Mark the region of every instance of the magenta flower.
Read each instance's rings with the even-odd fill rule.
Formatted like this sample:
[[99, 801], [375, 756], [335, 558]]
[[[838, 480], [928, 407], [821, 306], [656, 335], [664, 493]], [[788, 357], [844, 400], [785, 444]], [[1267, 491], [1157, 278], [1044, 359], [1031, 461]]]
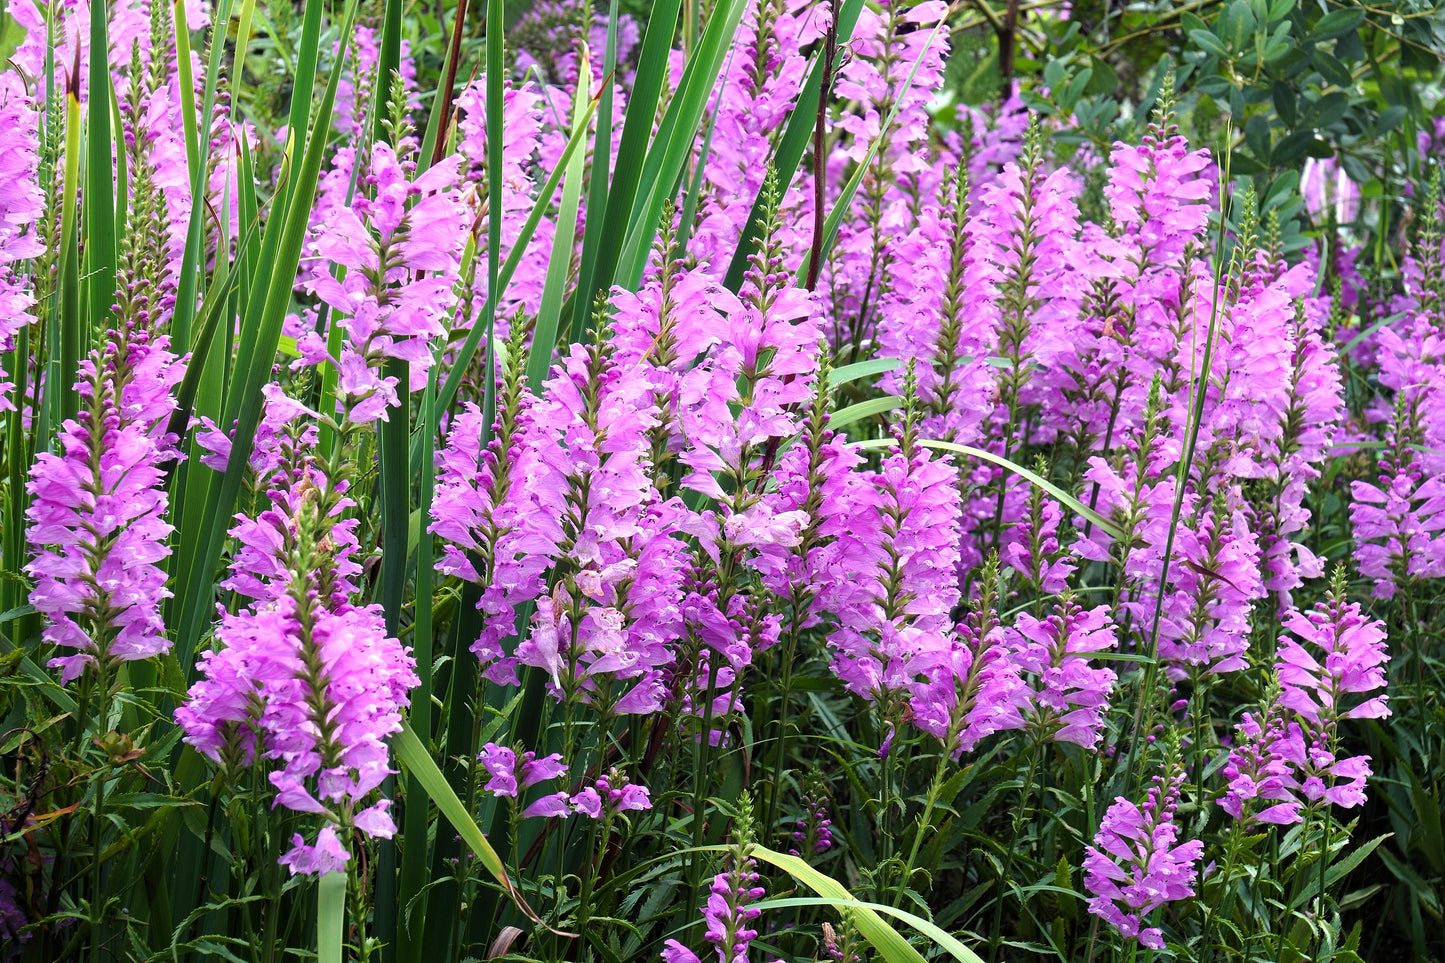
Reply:
[[122, 662], [148, 658], [169, 650], [159, 604], [169, 596], [166, 573], [157, 565], [169, 555], [163, 464], [176, 457], [173, 437], [161, 434], [174, 402], [170, 392], [183, 373], [163, 338], [152, 340], [146, 331], [111, 332], [106, 345], [81, 365], [81, 411], [61, 427], [58, 453], [39, 453], [27, 486], [31, 496], [27, 540], [37, 554], [26, 570], [37, 579], [29, 601], [50, 619], [43, 636], [51, 644], [77, 650], [77, 654], [55, 657], [50, 664], [62, 670], [62, 682], [70, 682], [97, 659]]
[[336, 207], [311, 240], [316, 256], [348, 271], [340, 282], [324, 271], [309, 281], [306, 287], [332, 308], [346, 335], [339, 358], [331, 357], [323, 334], [310, 330], [297, 339], [303, 364], [331, 363], [339, 371], [338, 400], [343, 419], [358, 425], [386, 419], [388, 409], [400, 403], [396, 378], [382, 376], [377, 368], [384, 357], [410, 362], [410, 377], [402, 392], [421, 388], [432, 361], [431, 340], [445, 332], [443, 320], [452, 309], [461, 248], [466, 236], [466, 213], [453, 187], [458, 175], [458, 158], [449, 158], [413, 180], [414, 161], [401, 160], [385, 142], [374, 145], [366, 178], [374, 194], [369, 198], [358, 196], [350, 207]]
[[1164, 775], [1157, 775], [1142, 808], [1121, 796], [1110, 806], [1085, 857], [1086, 887], [1091, 894], [1088, 910], [1108, 922], [1125, 937], [1137, 938], [1142, 945], [1157, 949], [1165, 948], [1161, 929], [1142, 926], [1145, 917], [1165, 903], [1191, 897], [1203, 844], [1199, 839], [1178, 843], [1179, 828], [1173, 820], [1183, 779], [1183, 768], [1174, 761]]
[[759, 901], [765, 894], [765, 889], [757, 884], [760, 878], [753, 859], [745, 854], [748, 848], [743, 846], [741, 853], [729, 854], [729, 867], [714, 877], [704, 912], [706, 927], [705, 939], [716, 947], [718, 963], [747, 963], [749, 944], [758, 936], [755, 924], [762, 911], [749, 904]]
[[[1302, 821], [1300, 804], [1294, 791], [1298, 784], [1293, 777], [1292, 769], [1281, 748], [1285, 735], [1284, 723], [1274, 706], [1260, 718], [1246, 712], [1235, 729], [1237, 741], [1221, 774], [1229, 781], [1227, 793], [1220, 799], [1220, 807], [1236, 819], [1252, 819], [1262, 823], [1286, 825]], [[1266, 805], [1257, 812], [1247, 812], [1247, 805], [1256, 800]]]
[[590, 786], [586, 787], [572, 797], [570, 801], [573, 810], [594, 819], [611, 819], [621, 812], [648, 810], [652, 805], [649, 792], [646, 787], [631, 783], [621, 771], [614, 768]]
[[1105, 605], [1086, 611], [1071, 600], [1065, 600], [1043, 621], [1021, 612], [1014, 626], [1006, 628], [1011, 661], [1028, 677], [1033, 693], [1030, 723], [1056, 740], [1093, 748], [1100, 737], [1116, 677], [1112, 669], [1090, 665], [1089, 654], [1116, 647], [1117, 639]]
[[849, 689], [871, 700], [905, 691], [919, 677], [929, 678], [935, 666], [948, 663], [953, 646], [950, 613], [959, 596], [957, 583], [959, 502], [956, 470], [947, 459], [934, 459], [926, 449], [905, 443], [905, 450], [887, 455], [880, 471], [857, 472], [846, 493], [841, 491], [824, 505], [823, 533], [837, 536], [824, 549], [817, 607], [834, 613], [839, 627], [830, 640], [834, 650], [833, 669]]
[[1293, 634], [1280, 637], [1276, 666], [1282, 688], [1281, 704], [1297, 712], [1312, 725], [1331, 727], [1340, 720], [1356, 718], [1380, 718], [1390, 715], [1385, 695], [1370, 695], [1386, 685], [1384, 666], [1389, 660], [1383, 622], [1365, 619], [1357, 603], [1345, 603], [1341, 594], [1335, 594], [1308, 613], [1294, 611], [1285, 616], [1284, 625]]
[[275, 465], [270, 507], [251, 520], [243, 515], [233, 532], [239, 543], [229, 583], [253, 602], [238, 613], [223, 612], [215, 649], [204, 653], [198, 665], [202, 675], [175, 714], [188, 743], [224, 767], [265, 764], [276, 793], [273, 804], [325, 817], [315, 844], [299, 837], [282, 862], [294, 872], [327, 872], [344, 862], [335, 828], [385, 838], [396, 832], [385, 799], [368, 806], [367, 799], [389, 774], [387, 738], [400, 730], [410, 689], [418, 683], [410, 650], [387, 634], [380, 605], [353, 606], [351, 576], [358, 573], [354, 520], [344, 519], [346, 480], [333, 481], [310, 453], [311, 424], [296, 424], [307, 410], [274, 390], [267, 395], [267, 418], [277, 430], [264, 440]]

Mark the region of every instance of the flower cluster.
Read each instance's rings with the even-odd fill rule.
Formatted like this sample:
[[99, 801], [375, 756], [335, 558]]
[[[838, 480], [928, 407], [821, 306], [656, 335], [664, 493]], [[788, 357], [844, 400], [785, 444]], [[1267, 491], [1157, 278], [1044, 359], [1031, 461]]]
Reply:
[[268, 494], [272, 507], [253, 518], [241, 515], [232, 533], [241, 546], [233, 561], [230, 585], [253, 602], [237, 613], [223, 611], [214, 649], [203, 653], [197, 667], [202, 674], [175, 715], [191, 745], [225, 767], [264, 766], [276, 793], [273, 805], [323, 816], [324, 824], [313, 844], [297, 833], [282, 861], [294, 873], [322, 874], [341, 869], [350, 854], [336, 831], [354, 828], [369, 836], [387, 838], [395, 832], [385, 799], [367, 805], [368, 797], [390, 773], [386, 738], [401, 730], [402, 714], [418, 681], [411, 653], [387, 633], [380, 605], [353, 606], [356, 542], [351, 521], [341, 517], [350, 506], [345, 479], [334, 480], [310, 453], [316, 430], [306, 409], [274, 389], [268, 395], [268, 417], [276, 431], [266, 441], [275, 465]]
[[1194, 883], [1204, 844], [1198, 839], [1179, 842], [1180, 829], [1175, 820], [1180, 789], [1184, 778], [1182, 767], [1173, 760], [1161, 775], [1156, 775], [1142, 807], [1123, 797], [1117, 797], [1106, 813], [1085, 858], [1086, 886], [1091, 894], [1088, 910], [1112, 925], [1124, 936], [1136, 938], [1144, 946], [1162, 950], [1165, 946], [1161, 928], [1144, 926], [1145, 917], [1164, 904], [1194, 896]]
[[169, 594], [161, 564], [170, 553], [164, 465], [175, 458], [174, 438], [166, 433], [166, 421], [174, 405], [171, 391], [185, 370], [169, 352], [167, 338], [128, 326], [83, 363], [79, 387], [81, 411], [61, 426], [59, 452], [40, 452], [27, 487], [31, 497], [27, 538], [37, 555], [26, 570], [37, 579], [29, 601], [49, 618], [45, 640], [78, 652], [53, 658], [66, 683], [81, 675], [86, 666], [144, 659], [170, 650], [161, 617], [161, 603]]

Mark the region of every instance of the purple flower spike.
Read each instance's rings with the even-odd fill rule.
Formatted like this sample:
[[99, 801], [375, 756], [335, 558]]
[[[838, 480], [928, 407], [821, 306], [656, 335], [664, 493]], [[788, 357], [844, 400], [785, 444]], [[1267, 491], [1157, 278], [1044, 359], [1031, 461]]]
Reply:
[[1178, 844], [1179, 828], [1173, 819], [1183, 778], [1182, 765], [1172, 762], [1166, 775], [1156, 775], [1143, 808], [1120, 796], [1106, 813], [1084, 861], [1089, 910], [1116, 928], [1124, 936], [1137, 939], [1142, 945], [1156, 949], [1165, 948], [1161, 929], [1142, 926], [1143, 918], [1164, 903], [1191, 897], [1203, 843], [1197, 839]]

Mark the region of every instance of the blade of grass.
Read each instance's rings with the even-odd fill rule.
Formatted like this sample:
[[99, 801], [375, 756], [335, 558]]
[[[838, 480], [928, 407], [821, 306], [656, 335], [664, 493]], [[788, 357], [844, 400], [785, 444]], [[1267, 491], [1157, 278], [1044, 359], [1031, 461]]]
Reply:
[[[563, 297], [574, 245], [586, 156], [580, 151], [575, 151], [567, 164], [561, 204], [558, 215], [548, 267], [528, 359], [528, 382], [533, 393], [539, 393], [551, 363], [562, 309]], [[585, 44], [581, 48], [577, 84], [573, 102], [572, 137], [585, 130], [590, 91], [591, 72]]]
[[[416, 550], [415, 603], [413, 649], [419, 683], [411, 695], [410, 722], [429, 738], [431, 732], [433, 645], [432, 605], [433, 584], [432, 536], [424, 530], [420, 532]], [[425, 921], [427, 901], [426, 872], [428, 848], [429, 816], [427, 806], [420, 804], [425, 791], [417, 775], [411, 774], [407, 778], [401, 842], [402, 860], [398, 905], [411, 917]], [[434, 364], [430, 372], [421, 407], [422, 426], [420, 455], [416, 465], [420, 481], [420, 512], [424, 523], [431, 509], [435, 470], [433, 451], [439, 420], [436, 400], [438, 366]], [[397, 931], [398, 957], [407, 963], [419, 963], [424, 940], [412, 935], [412, 926], [404, 919]]]
[[603, 221], [609, 202], [613, 107], [613, 91], [616, 66], [616, 49], [619, 23], [618, 0], [609, 0], [607, 28], [596, 131], [589, 174], [589, 187], [586, 208], [587, 213], [579, 265], [577, 288], [571, 300], [571, 331], [569, 341], [581, 341], [590, 321], [594, 266], [603, 237]]
[[883, 357], [856, 362], [830, 369], [828, 379], [829, 385], [834, 388], [858, 380], [898, 369], [902, 364], [899, 358]]
[[923, 932], [963, 963], [982, 963], [981, 959], [939, 928], [914, 915], [882, 905], [857, 901], [843, 884], [815, 869], [799, 857], [776, 852], [761, 846], [754, 846], [751, 851], [754, 857], [785, 871], [795, 879], [824, 898], [820, 903], [837, 906], [846, 906], [853, 910], [853, 921], [858, 930], [889, 963], [922, 963], [924, 956], [877, 914], [884, 912], [904, 920]]
[[[819, 249], [825, 259], [835, 240], [842, 220], [867, 171], [883, 142], [884, 136], [891, 128], [905, 98], [896, 98], [867, 152], [847, 183], [825, 221], [822, 244]], [[939, 33], [947, 27], [948, 20], [944, 17], [932, 30], [927, 40], [919, 48], [919, 55], [914, 61], [904, 82], [904, 89], [910, 88], [927, 52], [931, 49]], [[797, 275], [800, 282], [807, 277], [811, 252], [803, 260]]]
[[50, 425], [43, 422], [40, 427], [49, 443], [49, 428], [74, 415], [78, 406], [74, 382], [83, 348], [80, 297], [80, 254], [77, 215], [77, 199], [80, 192], [81, 116], [77, 89], [73, 86], [78, 78], [79, 56], [77, 51], [75, 70], [66, 97], [66, 125], [64, 195], [62, 203], [60, 309], [52, 324], [53, 331], [50, 340], [50, 368], [47, 379], [47, 394], [50, 399]]
[[871, 902], [837, 898], [790, 897], [765, 900], [750, 905], [761, 910], [797, 907], [818, 907], [825, 906], [837, 909], [866, 909], [874, 912], [893, 916], [910, 925], [931, 939], [961, 963], [983, 963], [982, 958], [940, 927], [916, 915], [889, 905]]
[[[504, 46], [505, 0], [488, 0], [486, 19], [486, 95], [488, 195], [488, 236], [487, 240], [488, 294], [482, 320], [485, 326], [486, 350], [484, 364], [482, 448], [490, 443], [490, 432], [496, 416], [497, 367], [496, 362], [495, 315], [500, 296], [499, 279], [501, 260], [502, 176], [504, 153], [504, 85], [505, 79]], [[551, 192], [539, 196], [539, 202], [550, 202]], [[525, 249], [525, 243], [519, 240], [514, 253]]]
[[553, 929], [540, 919], [513, 885], [500, 858], [496, 853], [409, 724], [403, 722], [401, 731], [391, 737], [391, 746], [399, 761], [419, 780], [427, 795], [462, 838], [484, 868], [502, 886], [514, 903], [532, 922], [562, 936], [576, 936]]
[[702, 37], [687, 65], [644, 163], [643, 181], [649, 188], [632, 206], [617, 271], [610, 280], [631, 290], [637, 287], [658, 227], [663, 204], [675, 194], [701, 124], [714, 87], [747, 4], [745, 0], [728, 0], [714, 7]]
[[[409, 363], [391, 357], [383, 363], [384, 376], [396, 379], [401, 404], [378, 427], [381, 499], [380, 542], [382, 553], [379, 586], [387, 634], [399, 634], [408, 559], [407, 531], [410, 514], [410, 486], [411, 468], [409, 454], [410, 418]], [[400, 67], [403, 0], [385, 0], [380, 48], [372, 106], [372, 141], [390, 140], [385, 122], [392, 114], [393, 76]], [[379, 843], [374, 898], [374, 934], [383, 943], [382, 963], [394, 963], [397, 954], [396, 841], [389, 837]], [[395, 780], [389, 775], [382, 790], [391, 794]], [[332, 324], [333, 333], [340, 325]]]
[[[632, 91], [629, 95], [625, 119], [602, 226], [602, 237], [614, 239], [625, 236], [633, 215], [647, 156], [658, 147], [658, 141], [652, 139], [658, 104], [667, 69], [682, 0], [657, 0], [651, 6]], [[578, 286], [578, 310], [590, 310], [595, 291], [611, 286], [621, 251], [615, 243], [600, 246], [587, 286]], [[597, 212], [589, 207], [589, 219]], [[658, 135], [660, 139], [664, 128], [659, 126]]]
[[[243, 374], [228, 393], [223, 416], [235, 413], [236, 424], [228, 464], [214, 501], [207, 497], [208, 519], [192, 537], [200, 537], [191, 567], [193, 576], [183, 599], [175, 646], [178, 661], [187, 665], [200, 634], [200, 626], [212, 592], [211, 577], [219, 560], [225, 530], [240, 491], [261, 414], [261, 388], [269, 378], [283, 322], [290, 299], [329, 130], [330, 119], [345, 58], [344, 53], [335, 60], [314, 128], [309, 136], [286, 210], [283, 228], [273, 231], [279, 217], [268, 226], [267, 234], [275, 234], [275, 257], [261, 262], [271, 267], [265, 298], [248, 307], [247, 325], [253, 330], [243, 332], [243, 349], [237, 360]], [[339, 35], [348, 35], [355, 16], [355, 0], [348, 0]], [[308, 8], [321, 5], [322, 0], [308, 0]]]
[[[534, 202], [532, 210], [517, 237], [507, 261], [499, 271], [497, 289], [502, 290], [508, 284], [549, 204], [548, 199], [555, 194], [556, 188], [573, 154], [585, 138], [587, 120], [575, 128], [554, 169]], [[474, 322], [473, 328], [459, 351], [438, 396], [438, 407], [444, 411], [449, 408], [486, 330], [479, 322]], [[587, 114], [589, 118], [598, 108], [598, 99], [589, 103]], [[496, 311], [490, 294], [487, 303], [492, 306], [490, 314]]]
[[[1021, 477], [1047, 492], [1060, 502], [1114, 538], [1122, 538], [1123, 534], [1115, 524], [1058, 486], [1032, 471], [1006, 458], [980, 448], [932, 439], [920, 439], [918, 443], [923, 446], [979, 459], [1001, 467]], [[854, 442], [856, 448], [877, 448], [888, 447], [898, 444], [892, 437]]]
[[348, 874], [344, 871], [333, 871], [322, 875], [318, 880], [317, 929], [317, 963], [343, 963], [343, 943]]
[[[184, 0], [172, 0], [173, 29], [177, 56], [178, 90], [180, 95], [182, 124], [192, 198], [198, 197], [204, 169], [197, 127], [197, 107]], [[200, 260], [202, 213], [199, 204], [192, 204], [177, 291], [177, 296], [170, 324], [171, 335], [178, 345], [189, 341], [197, 289], [197, 270]]]
[[[108, 22], [110, 10], [108, 0], [97, 0], [92, 6], [90, 19], [85, 188], [83, 195], [87, 200], [83, 207], [85, 272], [88, 295], [88, 329], [103, 331], [114, 300], [116, 260], [114, 163], [111, 119], [112, 81], [109, 64]], [[68, 369], [65, 377], [73, 377], [76, 369]]]

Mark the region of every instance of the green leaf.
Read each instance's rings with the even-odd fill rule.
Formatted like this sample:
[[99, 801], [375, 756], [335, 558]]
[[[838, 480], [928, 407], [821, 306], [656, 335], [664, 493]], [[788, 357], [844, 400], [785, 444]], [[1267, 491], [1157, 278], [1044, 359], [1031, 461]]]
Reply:
[[[585, 171], [585, 155], [577, 150], [567, 165], [562, 198], [536, 323], [529, 351], [527, 370], [529, 385], [534, 394], [539, 394], [553, 357], [562, 308], [564, 291], [568, 276], [575, 239], [581, 193]], [[586, 106], [591, 100], [590, 87], [591, 69], [583, 45], [573, 106], [572, 138], [585, 131]]]
[[[505, 289], [522, 258], [533, 234], [549, 206], [549, 202], [573, 154], [584, 139], [591, 116], [597, 111], [599, 101], [595, 99], [590, 101], [583, 121], [573, 132], [548, 179], [537, 196], [527, 220], [515, 239], [507, 261], [500, 269], [496, 286], [498, 294]], [[486, 332], [486, 324], [475, 323], [453, 362], [438, 396], [438, 408], [444, 411], [449, 407], [457, 392], [467, 369]], [[495, 302], [489, 294], [488, 303], [495, 306]]]
[[398, 759], [420, 783], [427, 795], [451, 824], [487, 871], [497, 880], [519, 909], [535, 923], [545, 925], [513, 886], [501, 860], [445, 777], [408, 723], [403, 722], [401, 731], [391, 738], [391, 747]]
[[[794, 105], [782, 138], [778, 144], [772, 161], [780, 184], [790, 184], [814, 130], [823, 64], [821, 48], [813, 56], [807, 77]], [[736, 294], [740, 290], [748, 264], [748, 258], [755, 249], [756, 234], [763, 208], [764, 199], [761, 187], [748, 216], [747, 225], [732, 256], [723, 285]], [[840, 46], [849, 42], [863, 5], [863, 0], [845, 0], [838, 15], [837, 40]]]
[[1329, 866], [1325, 874], [1325, 885], [1327, 889], [1331, 888], [1353, 870], [1382, 843], [1393, 836], [1393, 833], [1385, 833], [1366, 843], [1351, 850], [1348, 855]]
[[1229, 58], [1229, 51], [1221, 41], [1212, 31], [1205, 29], [1190, 30], [1189, 36], [1196, 45], [1210, 54], [1223, 58]]
[[1354, 83], [1349, 68], [1334, 55], [1320, 48], [1316, 48], [1311, 55], [1311, 61], [1314, 66], [1329, 82], [1346, 88]]
[[1318, 42], [1339, 37], [1355, 29], [1364, 21], [1365, 11], [1358, 7], [1353, 7], [1334, 10], [1319, 19], [1309, 33], [1309, 39]]
[[828, 378], [829, 387], [834, 388], [847, 383], [898, 369], [903, 364], [899, 358], [885, 357], [865, 360], [831, 369]]
[[[826, 257], [838, 232], [842, 220], [884, 140], [884, 134], [891, 128], [903, 101], [900, 97], [894, 103], [867, 152], [834, 204], [824, 224], [822, 244], [818, 247], [822, 257]], [[928, 50], [932, 48], [937, 36], [948, 25], [948, 18], [943, 18], [932, 30], [930, 34], [918, 48], [919, 53], [905, 79], [902, 89], [910, 88]], [[808, 276], [811, 252], [802, 259], [796, 277], [801, 281]]]
[[800, 898], [765, 901], [764, 905], [825, 905], [853, 910], [853, 921], [858, 930], [888, 963], [923, 963], [924, 957], [878, 914], [884, 913], [905, 921], [931, 939], [961, 963], [984, 963], [979, 957], [941, 928], [911, 913], [876, 903], [857, 901], [843, 884], [815, 869], [799, 857], [779, 853], [761, 846], [754, 846], [751, 855], [787, 872], [798, 881], [824, 898], [819, 900]]
[[[649, 13], [632, 90], [628, 98], [625, 118], [602, 226], [602, 237], [609, 239], [624, 238], [638, 206], [638, 188], [643, 182], [644, 165], [661, 149], [666, 126], [659, 125], [656, 138], [648, 145], [656, 122], [658, 102], [665, 78], [681, 0], [658, 0]], [[612, 286], [622, 248], [614, 241], [600, 245], [587, 288], [578, 289], [578, 312], [591, 312], [594, 291]], [[673, 98], [673, 105], [686, 94], [688, 81], [685, 77], [682, 85]], [[687, 67], [692, 68], [701, 51], [696, 50]], [[648, 190], [655, 190], [655, 183], [648, 183]]]
[[[89, 298], [89, 326], [104, 329], [115, 295], [116, 242], [113, 170], [114, 158], [111, 134], [111, 102], [114, 96], [112, 77], [108, 60], [109, 52], [108, 23], [111, 5], [103, 0], [92, 5], [90, 24], [90, 57], [88, 76], [86, 179], [84, 193], [85, 198], [105, 199], [104, 203], [85, 203], [82, 208], [84, 251]], [[66, 376], [71, 377], [74, 371], [67, 371]]]
[[[275, 256], [262, 264], [271, 267], [265, 295], [248, 307], [237, 379], [226, 399], [223, 425], [235, 420], [232, 448], [217, 494], [209, 474], [201, 474], [206, 488], [201, 502], [207, 508], [198, 531], [183, 533], [193, 544], [188, 571], [191, 576], [180, 602], [182, 607], [175, 648], [177, 660], [189, 664], [214, 590], [209, 574], [214, 571], [221, 553], [225, 531], [241, 489], [262, 411], [262, 387], [270, 377], [285, 315], [290, 304], [303, 241], [307, 233], [315, 190], [329, 135], [331, 116], [345, 57], [336, 57], [316, 118], [315, 129], [311, 130], [284, 219], [275, 213], [266, 235]], [[354, 21], [356, 0], [348, 0], [339, 33], [347, 36]], [[320, 6], [320, 0], [309, 0], [307, 7]]]
[[[638, 286], [660, 219], [663, 203], [673, 196], [689, 158], [719, 75], [746, 5], [742, 0], [724, 0], [714, 6], [701, 39], [688, 62], [678, 88], [658, 128], [643, 168], [643, 182], [648, 188], [637, 197], [628, 221], [626, 236], [612, 281], [631, 290]], [[600, 271], [595, 280], [598, 285], [605, 279]]]
[[838, 429], [853, 423], [902, 406], [904, 400], [896, 396], [886, 395], [868, 399], [846, 407], [831, 414], [828, 421], [829, 428]]
[[318, 963], [343, 963], [343, 936], [345, 917], [345, 908], [348, 874], [342, 870], [322, 874], [318, 882], [317, 953]]
[[[1123, 534], [1116, 525], [1050, 481], [1008, 459], [988, 451], [970, 446], [930, 439], [921, 439], [918, 443], [926, 447], [965, 455], [998, 465], [1043, 489], [1063, 504], [1114, 538], [1122, 538]], [[854, 442], [857, 447], [871, 448], [892, 446], [897, 443], [894, 438]]]

